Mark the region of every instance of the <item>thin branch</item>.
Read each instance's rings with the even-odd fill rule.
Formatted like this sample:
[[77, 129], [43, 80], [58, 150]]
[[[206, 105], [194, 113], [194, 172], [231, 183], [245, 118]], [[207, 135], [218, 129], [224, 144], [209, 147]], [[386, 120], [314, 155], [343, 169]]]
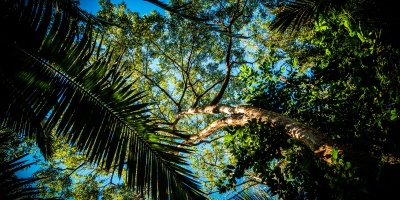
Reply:
[[178, 106], [179, 105], [169, 93], [157, 83], [146, 74], [139, 71], [140, 70], [135, 70], [137, 71], [148, 80], [152, 83], [164, 93], [178, 108]]
[[257, 62], [243, 61], [240, 62], [234, 61], [230, 63], [233, 65], [236, 64], [250, 64], [252, 65]]
[[259, 185], [259, 183], [254, 183], [256, 184], [252, 184], [238, 192], [237, 193], [235, 196], [236, 196], [245, 191], [252, 187]]
[[153, 41], [151, 39], [152, 44], [154, 44], [161, 53], [164, 56], [173, 63], [173, 65], [181, 71], [185, 71], [184, 70], [180, 64], [176, 62], [177, 61], [170, 56], [164, 51], [162, 50], [160, 46]]
[[182, 75], [182, 79], [184, 80], [184, 84], [183, 91], [178, 103], [177, 110], [178, 113], [182, 111], [181, 108], [182, 110], [182, 102], [184, 98], [186, 92], [188, 88], [188, 81], [189, 77], [187, 75], [185, 80], [185, 75], [183, 71], [181, 71]]
[[[166, 115], [161, 109], [159, 105], [159, 103], [154, 104], [157, 106], [159, 112], [162, 116], [161, 119], [163, 119], [166, 123], [170, 123], [168, 120], [167, 116]], [[152, 112], [154, 116], [160, 116], [158, 115], [151, 111], [151, 114]]]
[[195, 101], [191, 107], [193, 108], [198, 106], [198, 102], [199, 103], [201, 98], [206, 94], [217, 85], [223, 82], [224, 80], [225, 79], [221, 79], [221, 80], [217, 82], [212, 85], [201, 94], [197, 96], [197, 97]]
[[74, 169], [73, 170], [72, 172], [71, 172], [63, 178], [63, 182], [64, 181], [74, 173], [80, 168], [84, 166], [86, 163], [87, 162], [84, 162], [78, 166]]
[[198, 142], [193, 144], [193, 146], [197, 146], [201, 144], [206, 143], [208, 144], [220, 139], [224, 137], [224, 135], [222, 135], [220, 136], [210, 140], [204, 140], [198, 141]]
[[241, 183], [236, 185], [236, 187], [238, 187], [245, 184], [252, 182], [254, 182], [256, 183], [251, 186], [250, 187], [260, 184], [260, 183], [255, 180], [247, 180]]
[[[215, 83], [204, 91], [202, 94], [198, 95], [195, 90], [194, 88], [194, 84], [191, 83], [190, 78], [191, 77], [187, 76], [188, 85], [190, 86], [192, 92], [194, 93], [195, 99], [194, 103], [191, 106], [191, 108], [197, 107], [202, 97], [206, 94], [217, 85], [221, 83], [225, 79], [222, 79], [219, 81]], [[181, 114], [178, 114], [175, 118], [174, 122], [172, 124], [172, 129], [176, 129], [175, 128], [177, 124], [180, 120], [182, 116]], [[178, 110], [178, 112], [181, 112], [181, 110]], [[187, 86], [186, 83], [185, 86]], [[196, 82], [195, 85], [197, 82], [196, 80]], [[180, 105], [180, 102], [179, 103]]]
[[207, 162], [203, 156], [198, 154], [198, 155], [205, 164], [210, 165], [214, 167], [216, 167], [223, 170], [224, 169], [226, 168], [219, 166], [218, 165]]

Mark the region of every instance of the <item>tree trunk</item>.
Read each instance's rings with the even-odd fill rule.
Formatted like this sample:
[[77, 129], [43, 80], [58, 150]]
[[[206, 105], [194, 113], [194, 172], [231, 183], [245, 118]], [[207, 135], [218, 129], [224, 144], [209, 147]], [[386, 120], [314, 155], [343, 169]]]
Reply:
[[345, 160], [350, 161], [353, 166], [356, 165], [368, 172], [371, 168], [375, 168], [379, 162], [379, 160], [369, 155], [368, 153], [354, 149], [350, 149], [344, 145], [340, 144], [336, 141], [331, 139], [325, 134], [313, 128], [281, 114], [270, 111], [257, 108], [251, 106], [241, 105], [234, 107], [227, 105], [212, 105], [214, 106], [209, 106], [193, 108], [183, 112], [179, 115], [202, 114], [228, 114], [229, 116], [222, 118], [214, 122], [198, 134], [192, 136], [183, 143], [186, 144], [192, 144], [197, 141], [204, 139], [219, 129], [226, 126], [245, 126], [250, 121], [255, 119], [259, 122], [268, 124], [272, 127], [281, 130], [290, 137], [298, 140], [311, 150], [315, 155], [330, 164], [336, 164], [332, 162], [332, 149], [334, 148], [338, 150], [340, 155], [345, 155]]

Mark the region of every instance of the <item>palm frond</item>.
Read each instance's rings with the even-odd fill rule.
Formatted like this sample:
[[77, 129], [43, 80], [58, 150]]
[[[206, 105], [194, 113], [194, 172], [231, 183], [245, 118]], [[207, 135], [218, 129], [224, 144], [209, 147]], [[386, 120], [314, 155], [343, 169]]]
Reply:
[[311, 24], [320, 14], [324, 14], [330, 9], [341, 7], [346, 1], [340, 0], [291, 0], [281, 6], [282, 11], [279, 12], [272, 21], [270, 25], [270, 29], [274, 31], [284, 32], [290, 27], [292, 33], [297, 30], [302, 26], [307, 24]]
[[239, 192], [235, 195], [232, 197], [228, 199], [231, 200], [262, 200], [271, 199], [273, 198], [269, 195], [267, 190], [253, 190], [255, 189], [250, 187]]
[[0, 56], [7, 64], [0, 67], [0, 89], [3, 96], [0, 100], [0, 125], [4, 126], [29, 137], [35, 137], [37, 144], [45, 158], [49, 158], [53, 152], [51, 130], [56, 129], [57, 137], [65, 137], [72, 145], [76, 145], [80, 151], [85, 152], [89, 161], [106, 169], [117, 168], [118, 175], [122, 176], [122, 169], [127, 168], [127, 183], [138, 192], [150, 191], [154, 199], [189, 199], [203, 198], [198, 186], [191, 172], [182, 167], [187, 164], [179, 153], [188, 153], [187, 149], [174, 147], [174, 137], [160, 134], [164, 129], [146, 115], [147, 104], [141, 103], [142, 93], [136, 90], [122, 76], [116, 77], [109, 71], [112, 52], [107, 50], [95, 61], [89, 63], [97, 44], [92, 32], [93, 26], [90, 19], [84, 24], [86, 28], [81, 34], [79, 27], [81, 21], [74, 14], [70, 14], [74, 9], [63, 9], [57, 6], [59, 2], [72, 5], [70, 0], [32, 0], [4, 1], [0, 3], [1, 20], [0, 25], [6, 29], [0, 33], [0, 43], [6, 52]]
[[[0, 199], [10, 199], [31, 198], [36, 195], [44, 192], [37, 188], [31, 185], [37, 181], [41, 178], [20, 178], [16, 176], [16, 172], [27, 168], [36, 163], [27, 163], [27, 160], [21, 161], [24, 158], [29, 154], [25, 154], [23, 155], [11, 160], [7, 160], [3, 162], [0, 162]], [[12, 138], [12, 132], [6, 132], [0, 131], [0, 146], [3, 150]]]
[[191, 15], [185, 14], [183, 11], [190, 7], [190, 3], [187, 3], [183, 5], [175, 6], [171, 6], [165, 3], [158, 0], [144, 0], [165, 10], [187, 19], [194, 21], [203, 22], [209, 21], [209, 19], [202, 17], [198, 17]]
[[214, 23], [208, 23], [212, 20], [208, 16], [204, 16], [198, 17], [194, 15], [185, 14], [184, 11], [190, 8], [190, 3], [187, 3], [182, 5], [176, 6], [172, 6], [158, 0], [144, 0], [165, 10], [175, 14], [185, 19], [186, 19], [199, 23], [203, 23], [208, 30], [211, 31], [215, 31], [223, 35], [225, 35], [229, 37], [232, 37], [244, 39], [248, 39], [249, 37], [239, 34], [230, 33], [227, 31], [222, 27], [218, 25], [212, 24]]
[[273, 20], [270, 26], [271, 30], [276, 30], [280, 32], [284, 32], [286, 30], [291, 26], [292, 26], [292, 31], [297, 29], [302, 25], [313, 19], [316, 9], [317, 5], [315, 0], [293, 0], [295, 1], [291, 1], [283, 7], [283, 10], [277, 14], [275, 18]]

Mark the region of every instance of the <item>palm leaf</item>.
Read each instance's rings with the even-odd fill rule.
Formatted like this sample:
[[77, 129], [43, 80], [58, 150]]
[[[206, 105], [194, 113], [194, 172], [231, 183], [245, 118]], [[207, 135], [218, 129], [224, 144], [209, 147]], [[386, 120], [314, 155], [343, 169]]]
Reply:
[[189, 20], [200, 22], [205, 22], [210, 20], [207, 18], [198, 17], [191, 15], [185, 14], [183, 11], [189, 8], [190, 8], [190, 3], [188, 3], [181, 5], [171, 6], [161, 1], [157, 0], [144, 0], [157, 6], [165, 10], [175, 14]]
[[[255, 190], [255, 189], [250, 187], [239, 192], [235, 195], [228, 199], [231, 200], [262, 200], [271, 199], [273, 198], [269, 195], [267, 190]], [[274, 197], [273, 199], [275, 199]]]
[[302, 26], [307, 24], [311, 24], [319, 15], [324, 14], [330, 9], [338, 8], [345, 4], [345, 1], [341, 0], [290, 0], [282, 5], [282, 10], [275, 17], [272, 21], [270, 25], [270, 29], [274, 31], [284, 32], [290, 27], [292, 33], [297, 30]]
[[[198, 186], [191, 173], [182, 166], [186, 165], [184, 158], [179, 153], [188, 153], [187, 149], [174, 147], [175, 137], [159, 134], [164, 131], [156, 122], [145, 115], [147, 104], [140, 103], [142, 95], [137, 91], [122, 77], [114, 77], [110, 71], [112, 52], [108, 50], [100, 53], [98, 59], [89, 63], [97, 44], [92, 32], [94, 28], [90, 18], [82, 22], [76, 13], [71, 15], [75, 5], [70, 0], [45, 0], [13, 1], [1, 0], [0, 5], [1, 20], [0, 25], [6, 29], [1, 32], [0, 43], [5, 51], [0, 58], [7, 63], [0, 68], [0, 89], [3, 96], [0, 100], [0, 124], [17, 132], [36, 139], [37, 144], [45, 158], [49, 158], [53, 152], [51, 130], [56, 129], [57, 137], [67, 138], [70, 143], [78, 147], [80, 151], [85, 152], [89, 161], [106, 169], [117, 168], [118, 175], [121, 176], [123, 168], [127, 169], [127, 183], [138, 192], [151, 191], [152, 198], [159, 199], [167, 198], [180, 199], [203, 198]], [[80, 24], [87, 28], [81, 33]]]
[[[26, 154], [23, 155], [11, 160], [7, 160], [3, 162], [0, 162], [0, 199], [9, 199], [30, 198], [34, 196], [44, 192], [38, 188], [31, 186], [33, 184], [41, 178], [18, 178], [15, 173], [21, 170], [28, 168], [35, 163], [27, 163], [27, 160], [21, 162], [21, 160], [28, 155]], [[12, 133], [0, 129], [0, 148], [3, 149], [7, 147], [7, 143], [12, 139]]]
[[212, 23], [208, 23], [212, 20], [209, 16], [202, 16], [198, 17], [194, 14], [190, 15], [191, 14], [185, 14], [184, 11], [190, 8], [190, 3], [186, 3], [182, 5], [172, 5], [172, 6], [166, 3], [162, 2], [158, 0], [144, 0], [165, 10], [175, 14], [185, 19], [190, 20], [197, 23], [201, 23], [205, 25], [205, 29], [206, 28], [210, 31], [215, 31], [223, 35], [225, 35], [229, 37], [233, 37], [243, 39], [248, 39], [249, 37], [239, 34], [230, 33], [224, 29], [224, 28], [219, 25], [216, 25]]

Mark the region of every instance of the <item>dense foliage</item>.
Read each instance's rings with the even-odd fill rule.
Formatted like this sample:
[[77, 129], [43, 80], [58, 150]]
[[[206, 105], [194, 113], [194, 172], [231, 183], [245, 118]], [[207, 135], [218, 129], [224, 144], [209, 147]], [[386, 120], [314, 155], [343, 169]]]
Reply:
[[[1, 1], [1, 26], [10, 28], [1, 33], [1, 43], [8, 51], [0, 55], [3, 60], [13, 59], [14, 63], [0, 68], [1, 90], [5, 95], [0, 101], [1, 144], [1, 172], [13, 172], [29, 166], [18, 162], [21, 155], [39, 150], [41, 155], [35, 154], [40, 168], [30, 180], [10, 193], [29, 197], [88, 199], [128, 199], [133, 198], [156, 199], [194, 199], [201, 198], [264, 199], [379, 199], [395, 195], [400, 175], [399, 163], [400, 153], [400, 67], [400, 42], [397, 27], [400, 21], [395, 8], [389, 1], [363, 0], [278, 0], [247, 0], [191, 1], [171, 0], [167, 4], [153, 0], [148, 1], [169, 11], [164, 15], [154, 12], [142, 16], [128, 9], [124, 2], [118, 5], [106, 0], [99, 1], [101, 8], [96, 19], [79, 9], [73, 0], [11, 1]], [[274, 111], [315, 129], [340, 146], [332, 146], [329, 163], [300, 139], [289, 134], [272, 123], [265, 123], [255, 117], [247, 123], [227, 127], [230, 122], [245, 115], [226, 108], [225, 113], [201, 108], [223, 104], [232, 105], [248, 104], [260, 110]], [[1, 184], [22, 181], [12, 173]], [[34, 183], [48, 193], [43, 194], [29, 183]], [[360, 159], [353, 155], [364, 155]]]
[[[276, 44], [267, 40], [260, 42], [269, 47], [265, 60], [258, 70], [243, 68], [243, 78], [252, 89], [245, 97], [254, 106], [279, 112], [306, 123], [348, 146], [368, 153], [381, 161], [380, 166], [374, 166], [375, 171], [364, 173], [357, 165], [346, 161], [346, 155], [334, 159], [342, 165], [332, 167], [312, 157], [311, 152], [295, 141], [283, 135], [279, 131], [260, 125], [254, 125], [231, 132], [226, 143], [238, 160], [232, 174], [231, 179], [241, 177], [245, 169], [251, 169], [268, 185], [270, 194], [285, 198], [330, 199], [372, 199], [395, 194], [397, 185], [398, 173], [397, 159], [399, 155], [399, 90], [399, 50], [394, 38], [389, 38], [398, 30], [394, 27], [380, 25], [388, 19], [388, 6], [374, 1], [350, 1], [343, 7], [315, 16], [314, 27], [302, 27], [285, 43]], [[398, 20], [396, 15], [393, 11], [391, 20]], [[375, 16], [368, 12], [374, 10]], [[303, 34], [312, 31], [312, 35]], [[232, 141], [243, 141], [238, 143], [232, 143]]]
[[83, 154], [89, 164], [114, 172], [121, 178], [124, 172], [125, 182], [130, 188], [141, 193], [147, 190], [148, 197], [173, 197], [202, 198], [196, 182], [188, 170], [182, 167], [187, 164], [179, 153], [188, 153], [187, 148], [176, 148], [174, 139], [180, 138], [162, 133], [171, 132], [148, 115], [147, 104], [142, 102], [143, 95], [116, 68], [123, 64], [113, 58], [112, 45], [103, 48], [101, 35], [93, 33], [96, 25], [104, 25], [101, 20], [97, 20], [79, 8], [76, 1], [63, 0], [29, 1], [0, 1], [1, 16], [0, 25], [6, 29], [1, 32], [0, 43], [7, 50], [0, 55], [2, 60], [8, 60], [0, 69], [1, 84], [0, 90], [3, 95], [0, 101], [0, 125], [35, 141], [45, 160], [52, 159], [55, 151], [55, 141], [65, 140]]

